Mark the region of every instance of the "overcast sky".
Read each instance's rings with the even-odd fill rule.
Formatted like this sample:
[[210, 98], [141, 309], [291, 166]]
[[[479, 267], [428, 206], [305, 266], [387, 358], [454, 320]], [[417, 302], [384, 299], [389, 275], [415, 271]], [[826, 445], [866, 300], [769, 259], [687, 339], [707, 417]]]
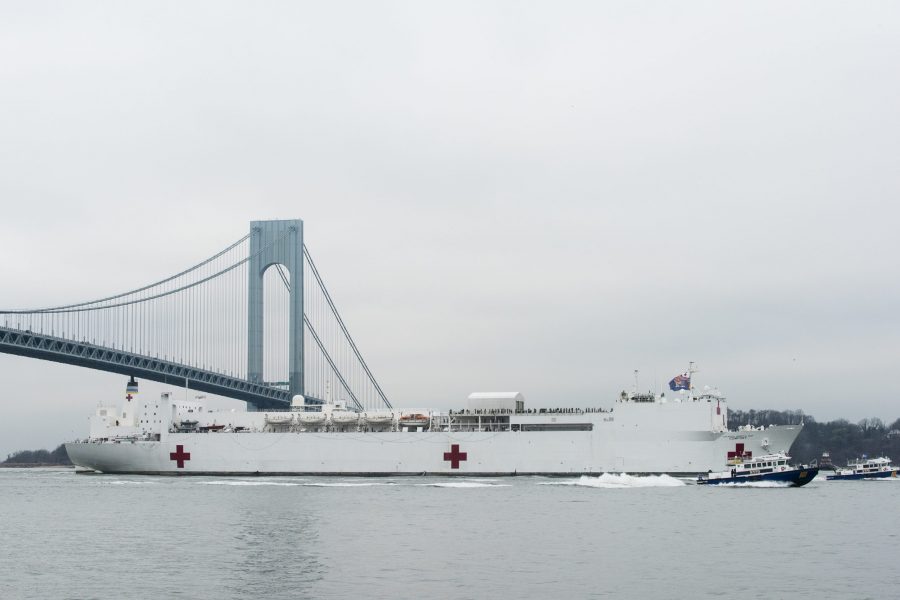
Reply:
[[[734, 408], [802, 409], [820, 419], [900, 416], [900, 240], [900, 5], [895, 2], [589, 2], [49, 3], [30, 0], [0, 5], [0, 308], [33, 307], [91, 299], [160, 279], [205, 258], [246, 233], [252, 219], [302, 218], [306, 240], [351, 331], [385, 391], [397, 406], [458, 407], [471, 391], [520, 390], [530, 405], [610, 405], [639, 368], [642, 388], [659, 387], [696, 360], [696, 384], [720, 386]], [[0, 457], [19, 448], [46, 447], [87, 434], [87, 417], [98, 402], [119, 400], [125, 385], [121, 376], [0, 354]], [[147, 383], [141, 392], [156, 394], [164, 387]]]

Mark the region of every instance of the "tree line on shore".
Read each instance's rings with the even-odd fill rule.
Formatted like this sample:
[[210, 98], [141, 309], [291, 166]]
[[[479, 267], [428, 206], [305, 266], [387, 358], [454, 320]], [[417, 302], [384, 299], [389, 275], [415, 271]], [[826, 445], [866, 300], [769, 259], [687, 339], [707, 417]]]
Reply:
[[1, 464], [10, 465], [20, 465], [24, 466], [37, 465], [72, 465], [64, 446], [61, 444], [54, 451], [49, 451], [45, 449], [37, 450], [28, 450], [18, 451], [7, 456], [7, 459]]
[[735, 429], [744, 425], [756, 427], [766, 425], [794, 425], [803, 423], [804, 427], [791, 449], [792, 458], [797, 462], [807, 463], [815, 459], [821, 460], [822, 452], [828, 452], [835, 466], [843, 466], [851, 459], [861, 458], [865, 455], [869, 457], [886, 456], [896, 461], [900, 460], [900, 418], [888, 426], [879, 418], [866, 418], [855, 424], [843, 419], [819, 423], [815, 418], [800, 411], [752, 410], [746, 411], [729, 409], [728, 419], [730, 428]]

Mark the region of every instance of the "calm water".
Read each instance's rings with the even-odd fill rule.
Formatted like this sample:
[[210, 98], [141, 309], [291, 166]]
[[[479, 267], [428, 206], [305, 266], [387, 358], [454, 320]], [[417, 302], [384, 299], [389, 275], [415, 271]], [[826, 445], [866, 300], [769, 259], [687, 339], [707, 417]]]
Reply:
[[814, 482], [804, 488], [723, 488], [688, 485], [670, 478], [611, 477], [576, 479], [514, 478], [493, 479], [175, 478], [77, 475], [65, 469], [0, 470], [0, 596], [4, 598], [387, 598], [427, 596], [433, 598], [898, 598], [900, 590], [900, 480], [876, 482]]

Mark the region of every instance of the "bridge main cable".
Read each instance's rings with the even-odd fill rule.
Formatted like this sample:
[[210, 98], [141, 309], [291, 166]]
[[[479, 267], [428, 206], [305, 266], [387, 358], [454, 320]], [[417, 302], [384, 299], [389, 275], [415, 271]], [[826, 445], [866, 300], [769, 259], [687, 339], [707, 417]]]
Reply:
[[[247, 240], [250, 236], [246, 235], [213, 256], [181, 272], [159, 281], [133, 290], [96, 300], [67, 305], [37, 309], [26, 309], [0, 310], [0, 314], [26, 314], [68, 312], [84, 312], [69, 310], [74, 308], [91, 307], [83, 310], [106, 309], [131, 304], [142, 301], [162, 297], [168, 294], [162, 294], [143, 298], [137, 301], [112, 305], [94, 306], [102, 303], [136, 294], [164, 284], [195, 271], [222, 256]], [[196, 283], [201, 283], [224, 273], [232, 269], [227, 269]], [[172, 291], [172, 293], [193, 287], [189, 285]], [[248, 261], [250, 257], [232, 266], [235, 267]]]

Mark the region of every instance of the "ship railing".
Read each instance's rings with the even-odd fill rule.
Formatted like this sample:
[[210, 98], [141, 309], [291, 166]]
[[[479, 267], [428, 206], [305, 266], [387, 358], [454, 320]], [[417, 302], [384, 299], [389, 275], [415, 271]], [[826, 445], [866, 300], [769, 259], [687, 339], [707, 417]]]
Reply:
[[579, 407], [574, 407], [566, 408], [561, 408], [508, 409], [503, 408], [493, 409], [467, 409], [449, 410], [447, 415], [458, 416], [501, 415], [549, 414], [591, 414], [612, 412], [612, 409], [608, 409], [596, 407], [587, 408]]
[[508, 424], [501, 425], [499, 424], [493, 424], [496, 426], [492, 426], [488, 424], [483, 424], [480, 428], [476, 425], [462, 425], [458, 423], [451, 423], [446, 431], [453, 432], [507, 432], [512, 430]]

